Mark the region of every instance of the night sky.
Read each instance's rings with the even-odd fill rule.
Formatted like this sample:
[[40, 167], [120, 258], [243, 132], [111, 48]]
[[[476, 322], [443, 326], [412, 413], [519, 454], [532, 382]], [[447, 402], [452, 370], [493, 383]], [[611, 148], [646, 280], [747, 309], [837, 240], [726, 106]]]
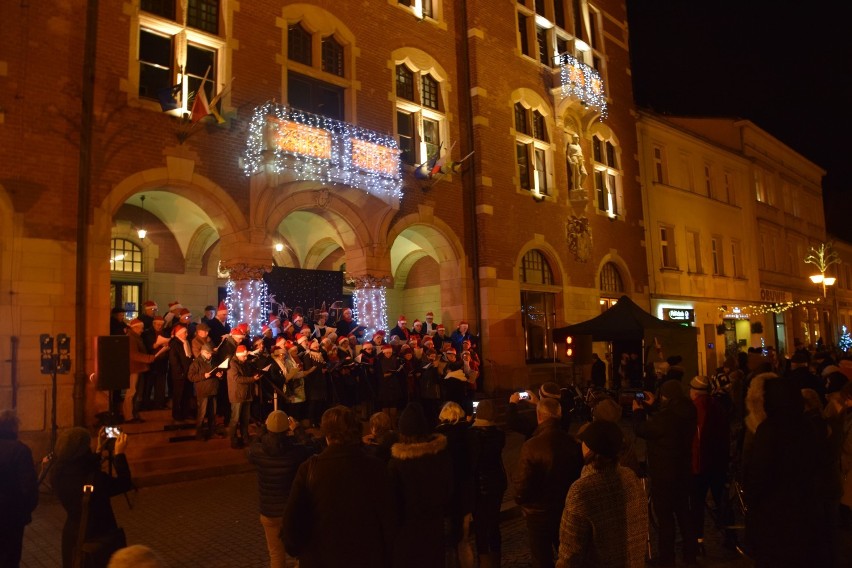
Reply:
[[747, 118], [828, 172], [823, 180], [827, 231], [852, 243], [852, 206], [847, 204], [847, 168], [852, 158], [852, 145], [847, 142], [852, 133], [852, 43], [848, 23], [841, 13], [832, 11], [842, 4], [777, 1], [770, 3], [762, 1], [627, 0], [635, 98], [638, 105], [662, 114]]

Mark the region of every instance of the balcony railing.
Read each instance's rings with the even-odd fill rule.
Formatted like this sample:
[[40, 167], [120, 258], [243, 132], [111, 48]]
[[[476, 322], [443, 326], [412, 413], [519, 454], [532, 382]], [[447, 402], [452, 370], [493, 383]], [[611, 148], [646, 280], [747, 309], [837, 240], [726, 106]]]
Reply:
[[271, 167], [276, 173], [287, 173], [300, 180], [316, 181], [324, 184], [357, 187], [380, 197], [400, 198], [402, 183], [400, 150], [394, 137], [341, 121], [313, 114], [270, 102], [255, 109], [249, 129], [244, 165], [245, 175], [252, 175], [260, 172], [263, 166]]
[[560, 74], [562, 94], [564, 97], [573, 96], [580, 100], [585, 106], [598, 110], [605, 119], [607, 112], [607, 104], [603, 81], [598, 71], [592, 67], [579, 61], [572, 55], [568, 53], [562, 53], [556, 57], [557, 64], [561, 67]]

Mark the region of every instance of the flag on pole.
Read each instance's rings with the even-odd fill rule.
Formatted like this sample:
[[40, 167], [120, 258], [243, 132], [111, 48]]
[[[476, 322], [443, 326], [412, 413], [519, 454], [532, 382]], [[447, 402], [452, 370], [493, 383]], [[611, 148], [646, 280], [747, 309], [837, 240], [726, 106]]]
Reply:
[[177, 83], [179, 84], [169, 87], [164, 87], [157, 90], [157, 96], [161, 106], [162, 111], [165, 112], [177, 109], [181, 107], [180, 98], [179, 96], [182, 90], [182, 83]]
[[220, 124], [225, 122], [225, 120], [218, 111], [216, 106], [224, 95], [225, 95], [230, 91], [234, 78], [232, 77], [219, 93], [215, 95], [213, 99], [209, 101], [208, 107], [210, 112], [214, 117]]
[[[447, 153], [440, 157], [433, 166], [430, 173], [431, 176], [441, 172], [445, 165], [447, 157], [450, 156], [456, 144], [455, 141], [450, 148]], [[440, 154], [440, 148], [439, 146], [438, 154]]]
[[430, 179], [432, 176], [440, 155], [441, 148], [443, 143], [441, 143], [436, 153], [421, 164], [414, 170], [415, 177], [419, 179]]
[[204, 89], [210, 69], [210, 67], [208, 67], [195, 95], [190, 115], [190, 119], [192, 123], [196, 123], [203, 118], [210, 114], [210, 106], [207, 99], [206, 93]]

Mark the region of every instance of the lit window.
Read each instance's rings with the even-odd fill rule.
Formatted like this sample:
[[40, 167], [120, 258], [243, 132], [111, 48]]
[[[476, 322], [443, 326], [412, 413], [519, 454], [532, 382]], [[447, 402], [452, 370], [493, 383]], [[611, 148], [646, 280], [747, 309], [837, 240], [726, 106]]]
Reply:
[[592, 137], [593, 159], [593, 164], [596, 202], [598, 211], [606, 213], [613, 218], [624, 214], [624, 210], [621, 176], [621, 172], [618, 167], [619, 162], [617, 148], [613, 141], [609, 139], [604, 139], [597, 134]]
[[665, 225], [661, 225], [659, 229], [660, 239], [661, 259], [662, 267], [676, 269], [677, 265], [675, 252], [674, 229], [672, 226]]
[[436, 10], [438, 3], [436, 0], [397, 0], [398, 5], [410, 8], [415, 15], [419, 17], [434, 19], [437, 17]]
[[544, 284], [548, 285], [553, 284], [553, 276], [551, 267], [542, 253], [538, 250], [533, 249], [525, 254], [522, 261], [522, 265], [521, 282], [527, 284]]
[[431, 159], [440, 157], [446, 130], [446, 117], [440, 110], [442, 106], [442, 88], [441, 81], [431, 73], [423, 73], [410, 67], [408, 63], [400, 63], [396, 66], [395, 79], [397, 133], [403, 161], [410, 165], [419, 165]]
[[518, 168], [519, 184], [521, 189], [534, 191], [538, 195], [550, 195], [550, 147], [545, 116], [537, 109], [530, 109], [518, 101], [514, 106], [514, 110], [516, 141], [516, 163]]
[[142, 249], [130, 240], [116, 238], [111, 240], [110, 267], [111, 271], [116, 272], [129, 272], [142, 273]]
[[[177, 3], [173, 0], [142, 0], [138, 17], [138, 96], [143, 99], [162, 101], [163, 93], [172, 94], [181, 112], [188, 112], [197, 93], [203, 88], [209, 101], [215, 96], [220, 77], [226, 39], [219, 36], [221, 12], [218, 0], [191, 0]], [[175, 87], [175, 91], [169, 92], [170, 87]], [[206, 74], [206, 83], [201, 84]]]
[[620, 294], [624, 292], [624, 284], [617, 266], [611, 262], [607, 262], [602, 268], [600, 274], [600, 288], [601, 292], [612, 294]]

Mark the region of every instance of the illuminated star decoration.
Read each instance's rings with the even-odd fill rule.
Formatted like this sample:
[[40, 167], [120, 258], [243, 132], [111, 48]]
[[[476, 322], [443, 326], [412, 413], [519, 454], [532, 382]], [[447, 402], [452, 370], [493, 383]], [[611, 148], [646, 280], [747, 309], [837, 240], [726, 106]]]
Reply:
[[560, 57], [561, 67], [560, 76], [563, 96], [575, 96], [586, 106], [596, 109], [600, 112], [602, 120], [607, 117], [607, 104], [603, 81], [598, 71], [588, 65], [580, 62], [574, 57], [564, 52]]
[[314, 181], [330, 185], [342, 185], [359, 188], [379, 197], [399, 199], [402, 195], [402, 174], [399, 146], [394, 137], [341, 121], [269, 102], [255, 109], [251, 120], [243, 165], [244, 173], [248, 176], [259, 173], [264, 166], [276, 173], [290, 175], [300, 180]]

